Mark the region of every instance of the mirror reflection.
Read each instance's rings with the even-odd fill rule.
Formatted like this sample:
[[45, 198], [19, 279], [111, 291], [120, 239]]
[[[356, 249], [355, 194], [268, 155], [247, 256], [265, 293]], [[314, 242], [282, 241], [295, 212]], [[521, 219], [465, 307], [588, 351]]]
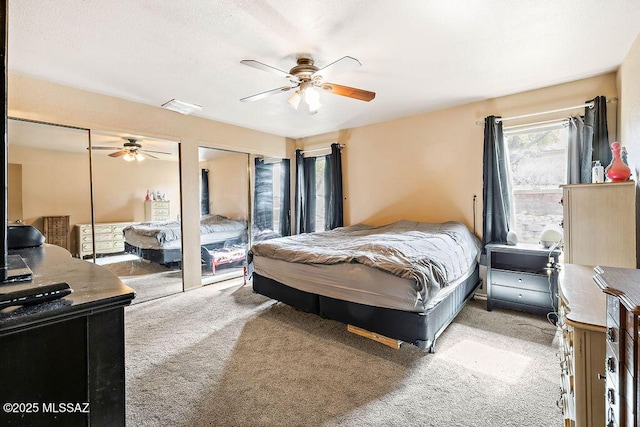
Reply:
[[42, 232], [48, 243], [60, 246], [77, 255], [79, 243], [71, 231], [75, 223], [91, 223], [90, 175], [89, 160], [86, 148], [88, 144], [88, 130], [66, 127], [13, 119], [8, 119], [8, 218], [10, 223], [22, 223], [33, 226]]
[[290, 163], [289, 159], [254, 157], [253, 208], [252, 241], [259, 241], [284, 236], [291, 235], [290, 176]]
[[[47, 243], [65, 247], [73, 256], [101, 265], [110, 270], [136, 291], [135, 303], [182, 291], [181, 250], [179, 147], [177, 142], [136, 136], [115, 134], [15, 119], [9, 119], [8, 125], [8, 217], [10, 222], [32, 225], [43, 233]], [[88, 152], [90, 136], [92, 151]], [[92, 227], [92, 208], [95, 223]]]
[[244, 276], [244, 263], [248, 247], [249, 201], [249, 172], [248, 168], [249, 154], [203, 147], [199, 147], [201, 179], [200, 185], [201, 193], [201, 212], [200, 235], [202, 266], [202, 283], [206, 285]]
[[[183, 291], [182, 276], [182, 250], [181, 243], [179, 146], [177, 142], [141, 136], [123, 135], [101, 132], [92, 132], [91, 150], [93, 166], [93, 184], [95, 225], [93, 229], [95, 244], [91, 249], [91, 224], [76, 224], [76, 233], [96, 256], [96, 263], [105, 266], [136, 291], [136, 303]], [[84, 258], [84, 251], [79, 255]]]

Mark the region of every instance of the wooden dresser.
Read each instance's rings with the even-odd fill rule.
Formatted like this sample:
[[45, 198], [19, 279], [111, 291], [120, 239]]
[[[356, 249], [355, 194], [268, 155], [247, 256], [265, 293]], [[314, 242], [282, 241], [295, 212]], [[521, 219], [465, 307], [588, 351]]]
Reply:
[[43, 219], [43, 234], [46, 238], [46, 242], [58, 246], [62, 247], [70, 251], [70, 225], [69, 216], [45, 216]]
[[170, 201], [163, 201], [145, 200], [145, 221], [166, 221], [170, 219]]
[[638, 396], [638, 392], [640, 369], [638, 343], [640, 330], [639, 326], [640, 306], [640, 270], [608, 267], [597, 267], [596, 283], [606, 294], [607, 304], [606, 363], [606, 427], [640, 426], [640, 418]]
[[565, 264], [559, 275], [559, 326], [561, 330], [561, 347], [560, 351], [562, 384], [559, 405], [563, 410], [566, 427], [601, 427], [605, 425], [605, 384], [603, 380], [606, 345], [605, 341], [606, 323], [606, 297], [593, 280], [595, 273], [592, 266]]
[[612, 183], [563, 185], [564, 261], [568, 263], [587, 265], [604, 265], [618, 267], [636, 268], [636, 243], [634, 238], [636, 231], [636, 212], [635, 181]]
[[[110, 254], [124, 252], [124, 242], [123, 229], [128, 226], [134, 224], [131, 222], [118, 222], [114, 223], [95, 223], [96, 254]], [[91, 224], [76, 224], [74, 228], [76, 236], [76, 249], [75, 254], [80, 258], [93, 254], [93, 245], [92, 241], [93, 237]]]

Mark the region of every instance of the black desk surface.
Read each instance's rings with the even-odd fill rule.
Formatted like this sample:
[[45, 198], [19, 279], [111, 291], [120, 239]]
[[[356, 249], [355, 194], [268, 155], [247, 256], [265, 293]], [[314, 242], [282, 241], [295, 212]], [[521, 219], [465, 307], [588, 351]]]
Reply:
[[48, 322], [61, 320], [114, 307], [128, 305], [135, 296], [134, 290], [125, 285], [110, 271], [92, 263], [71, 257], [70, 253], [64, 249], [55, 245], [45, 244], [41, 247], [9, 251], [10, 255], [16, 254], [21, 256], [33, 272], [33, 280], [27, 283], [0, 283], [0, 293], [13, 291], [61, 282], [67, 282], [73, 290], [72, 294], [60, 299], [32, 306], [6, 308], [0, 311], [0, 336], [35, 327]]

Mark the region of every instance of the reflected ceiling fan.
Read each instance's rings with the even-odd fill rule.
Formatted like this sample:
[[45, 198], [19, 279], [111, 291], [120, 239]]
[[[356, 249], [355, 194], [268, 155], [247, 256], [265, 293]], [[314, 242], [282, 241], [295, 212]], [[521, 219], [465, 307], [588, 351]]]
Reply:
[[325, 77], [356, 69], [362, 65], [358, 60], [352, 57], [346, 56], [322, 68], [318, 68], [310, 57], [303, 56], [297, 58], [297, 64], [288, 73], [255, 60], [241, 60], [242, 64], [275, 74], [288, 79], [291, 84], [240, 99], [244, 102], [259, 100], [283, 92], [294, 91], [287, 101], [295, 110], [302, 104], [310, 114], [315, 114], [321, 106], [320, 99], [320, 93], [325, 92], [368, 102], [375, 98], [375, 92], [350, 87], [324, 81]]
[[159, 159], [159, 158], [149, 153], [165, 154], [170, 155], [172, 153], [166, 152], [143, 149], [138, 139], [130, 137], [122, 137], [126, 141], [121, 148], [117, 147], [99, 146], [93, 146], [91, 150], [118, 150], [115, 152], [108, 155], [115, 158], [122, 157], [126, 161], [135, 161], [133, 160], [141, 161], [145, 159], [145, 155], [148, 157], [154, 159]]

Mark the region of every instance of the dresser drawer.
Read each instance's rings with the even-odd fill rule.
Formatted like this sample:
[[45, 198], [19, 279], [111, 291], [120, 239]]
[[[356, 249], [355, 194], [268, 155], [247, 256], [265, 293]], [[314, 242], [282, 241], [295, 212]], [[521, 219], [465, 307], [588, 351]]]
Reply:
[[111, 241], [113, 237], [111, 233], [96, 233], [95, 237], [95, 241], [98, 242]]
[[515, 302], [520, 304], [531, 305], [542, 307], [547, 307], [551, 306], [551, 295], [547, 292], [542, 292], [506, 286], [502, 286], [491, 284], [491, 297], [500, 300]]
[[[634, 363], [636, 342], [632, 340], [630, 335], [625, 332], [623, 343], [624, 349], [624, 357], [623, 362], [627, 369], [632, 369], [635, 365]], [[634, 376], [636, 375], [632, 372], [630, 373]]]
[[613, 321], [616, 326], [620, 326], [620, 300], [616, 297], [611, 295], [607, 295], [607, 312]]
[[153, 210], [153, 214], [157, 216], [169, 216], [169, 209], [167, 208], [154, 208]]
[[607, 422], [613, 421], [616, 425], [620, 425], [621, 419], [621, 408], [625, 407], [626, 403], [623, 401], [621, 401], [622, 396], [618, 393], [615, 384], [611, 382], [611, 378], [608, 374], [607, 376], [605, 392], [605, 408], [606, 418], [605, 416]]
[[95, 228], [95, 234], [108, 234], [112, 233], [113, 229], [114, 228], [110, 225], [96, 225]]
[[492, 285], [499, 285], [536, 291], [549, 293], [549, 289], [553, 284], [550, 277], [534, 274], [524, 273], [515, 271], [497, 270], [492, 270], [491, 275], [491, 281]]

